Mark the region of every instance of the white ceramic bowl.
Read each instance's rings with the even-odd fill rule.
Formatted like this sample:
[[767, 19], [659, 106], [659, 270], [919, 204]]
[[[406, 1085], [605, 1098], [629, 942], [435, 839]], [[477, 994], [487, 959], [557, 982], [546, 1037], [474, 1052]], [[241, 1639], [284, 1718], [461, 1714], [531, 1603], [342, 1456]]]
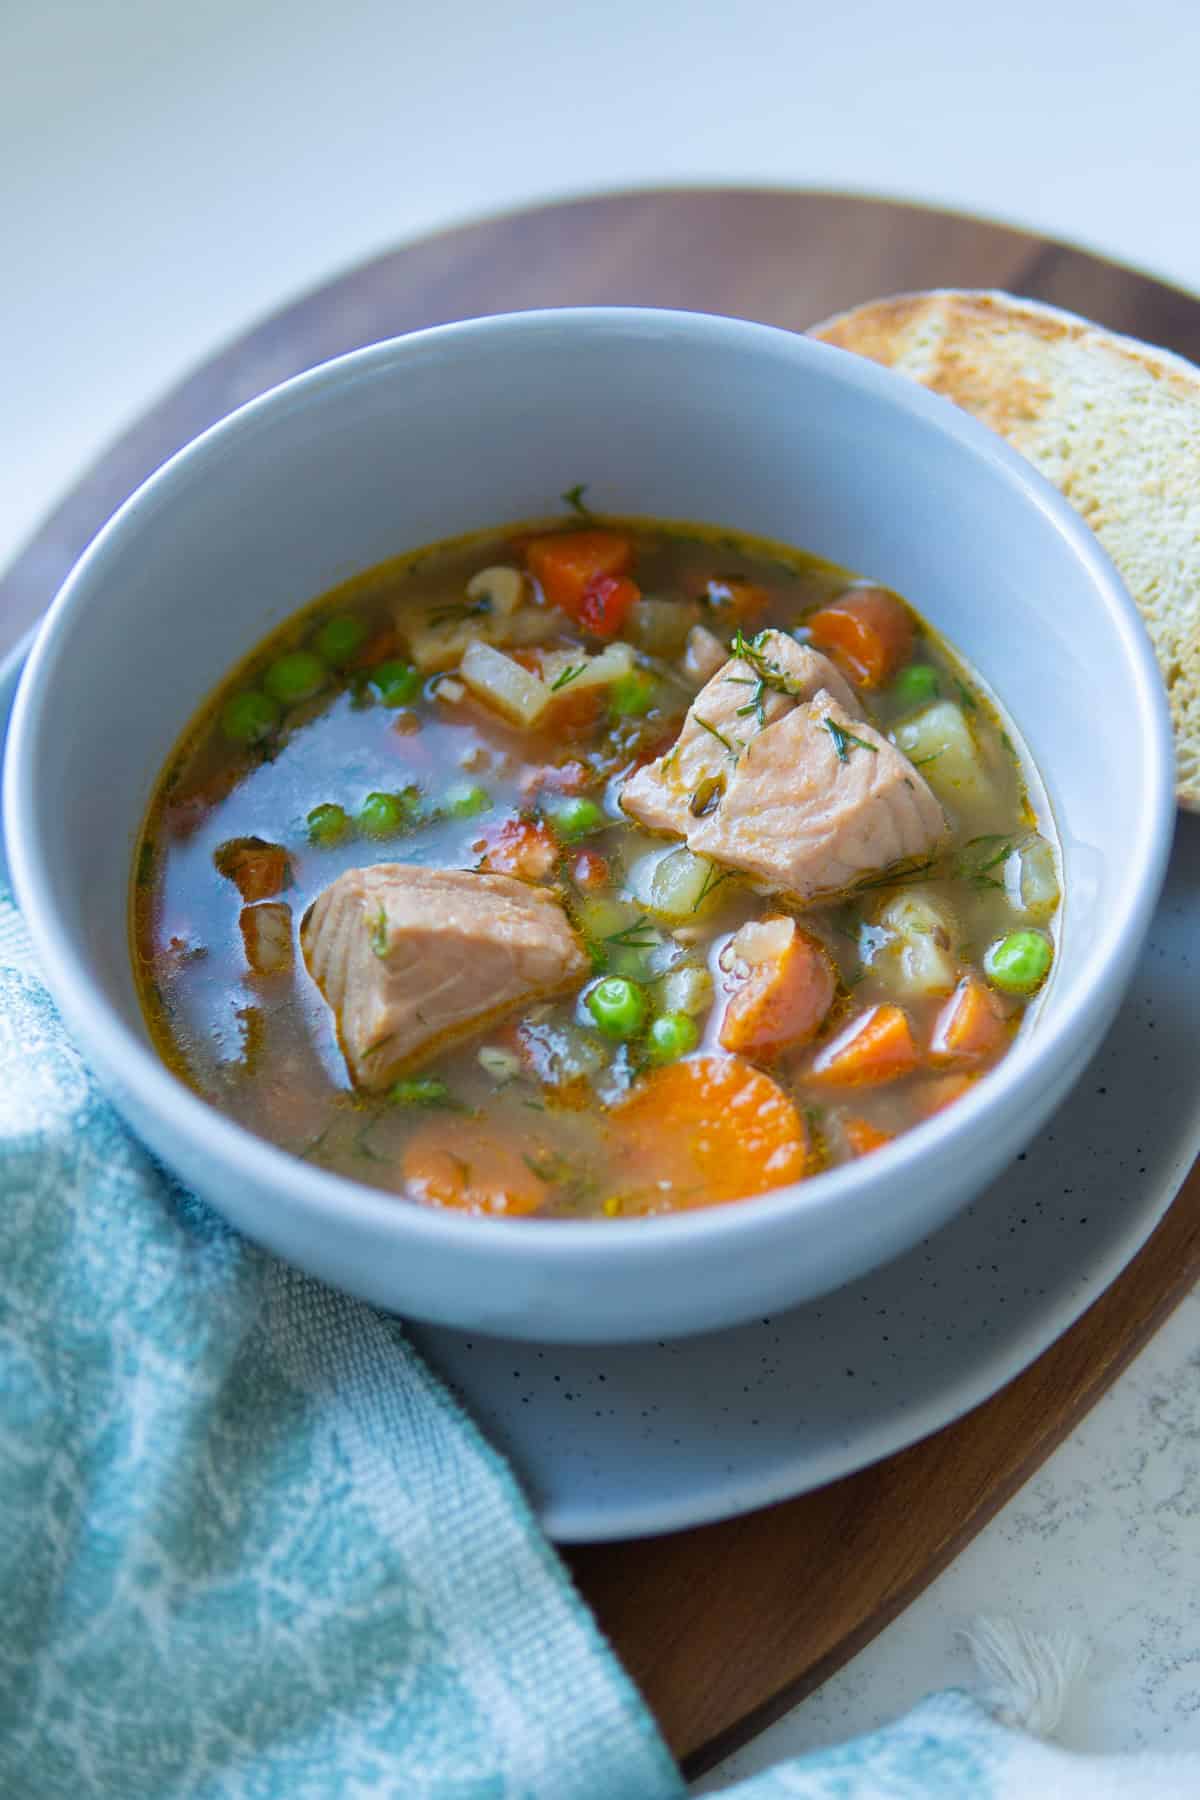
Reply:
[[[1172, 750], [1161, 682], [1135, 610], [1092, 535], [1032, 468], [960, 411], [870, 363], [774, 329], [697, 314], [582, 309], [482, 319], [383, 343], [303, 375], [240, 410], [173, 459], [124, 506], [83, 557], [53, 606], [20, 686], [5, 765], [5, 826], [15, 885], [55, 997], [116, 1104], [162, 1158], [247, 1234], [312, 1272], [397, 1312], [506, 1336], [579, 1341], [658, 1337], [717, 1327], [814, 1297], [897, 1255], [960, 1209], [1041, 1126], [1098, 1046], [1127, 983], [1164, 873], [1172, 822]], [[559, 492], [582, 480], [603, 510], [712, 521], [807, 548], [898, 588], [971, 659], [1011, 711], [1043, 775], [1064, 849], [1066, 899], [1059, 961], [1034, 1027], [971, 1096], [870, 1159], [752, 1201], [648, 1222], [506, 1222], [465, 1218], [408, 1204], [300, 1162], [222, 1117], [169, 1073], [147, 1043], [131, 976], [126, 909], [131, 845], [156, 775], [183, 726], [233, 664], [294, 609], [354, 572], [434, 539], [554, 510]]]

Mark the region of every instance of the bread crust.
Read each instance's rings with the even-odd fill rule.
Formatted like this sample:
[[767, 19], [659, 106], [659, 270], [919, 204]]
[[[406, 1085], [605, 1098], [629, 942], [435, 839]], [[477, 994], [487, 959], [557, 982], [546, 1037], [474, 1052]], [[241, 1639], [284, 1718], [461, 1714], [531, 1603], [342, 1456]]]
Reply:
[[1066, 311], [999, 292], [945, 289], [883, 298], [812, 326], [810, 335], [904, 373], [961, 406], [1006, 439], [1059, 488], [1096, 535], [1122, 575], [1146, 623], [1167, 688], [1177, 750], [1177, 797], [1181, 806], [1200, 813], [1200, 369], [1177, 355], [1108, 331]]

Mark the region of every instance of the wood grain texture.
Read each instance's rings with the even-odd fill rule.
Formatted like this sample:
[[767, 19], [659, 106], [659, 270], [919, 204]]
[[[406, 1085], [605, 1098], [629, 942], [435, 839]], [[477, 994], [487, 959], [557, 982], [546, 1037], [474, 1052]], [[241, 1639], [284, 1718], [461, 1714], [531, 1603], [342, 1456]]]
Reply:
[[[1074, 249], [982, 221], [879, 201], [827, 194], [725, 190], [610, 195], [488, 220], [396, 251], [345, 275], [265, 321], [175, 388], [84, 475], [0, 581], [0, 653], [41, 613], [87, 542], [131, 491], [173, 452], [234, 407], [317, 362], [396, 333], [459, 318], [538, 306], [633, 303], [725, 312], [796, 329], [875, 296], [930, 286], [993, 286], [1052, 303], [1200, 360], [1200, 304], [1183, 293]], [[817, 1685], [900, 1611], [1020, 1486], [1086, 1413], [1200, 1275], [1200, 1170], [1134, 1263], [1057, 1345], [992, 1400], [925, 1442], [824, 1490], [738, 1520], [655, 1540], [572, 1549], [566, 1560], [688, 1769], [704, 1768]]]

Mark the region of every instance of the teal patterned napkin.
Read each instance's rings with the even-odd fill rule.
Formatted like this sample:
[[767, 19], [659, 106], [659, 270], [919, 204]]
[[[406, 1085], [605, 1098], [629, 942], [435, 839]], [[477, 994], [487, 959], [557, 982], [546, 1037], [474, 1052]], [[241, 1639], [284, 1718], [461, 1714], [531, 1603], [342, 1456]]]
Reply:
[[[685, 1787], [646, 1709], [580, 1602], [507, 1469], [386, 1317], [303, 1276], [243, 1241], [165, 1175], [102, 1099], [41, 985], [20, 918], [0, 891], [0, 1792], [6, 1800], [358, 1800], [678, 1800]], [[872, 1737], [792, 1762], [727, 1790], [728, 1800], [1094, 1800], [1200, 1794], [1197, 1758], [1075, 1758], [1000, 1725], [966, 1695], [942, 1694]]]
[[507, 1470], [387, 1318], [308, 1279], [245, 1242], [172, 1183], [101, 1098], [36, 975], [22, 923], [0, 895], [0, 1793], [7, 1799], [253, 1796], [258, 1800], [370, 1795], [424, 1800], [671, 1800], [683, 1783], [644, 1706], [576, 1595]]

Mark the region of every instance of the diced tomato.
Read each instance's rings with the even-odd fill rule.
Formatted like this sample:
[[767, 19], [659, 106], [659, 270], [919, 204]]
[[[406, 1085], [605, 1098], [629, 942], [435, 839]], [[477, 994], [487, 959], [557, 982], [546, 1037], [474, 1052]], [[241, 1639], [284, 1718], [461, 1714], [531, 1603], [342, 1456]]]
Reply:
[[542, 882], [556, 869], [560, 849], [548, 826], [540, 821], [509, 818], [490, 830], [473, 844], [474, 851], [483, 853], [479, 866], [482, 871], [509, 875], [525, 881]]
[[850, 591], [804, 620], [813, 647], [828, 652], [853, 682], [860, 686], [876, 687], [885, 683], [910, 656], [914, 634], [912, 618], [904, 604], [884, 588], [868, 587]]
[[572, 866], [572, 878], [576, 886], [586, 892], [596, 891], [606, 886], [610, 879], [610, 871], [606, 859], [595, 852], [584, 849], [576, 858]]
[[559, 765], [545, 764], [524, 771], [520, 779], [520, 790], [522, 801], [530, 803], [544, 790], [562, 794], [575, 795], [581, 793], [594, 779], [593, 771], [584, 763], [573, 759]]
[[640, 596], [640, 590], [630, 578], [601, 575], [588, 583], [576, 615], [579, 622], [586, 630], [600, 637], [613, 637], [620, 631], [632, 608]]

